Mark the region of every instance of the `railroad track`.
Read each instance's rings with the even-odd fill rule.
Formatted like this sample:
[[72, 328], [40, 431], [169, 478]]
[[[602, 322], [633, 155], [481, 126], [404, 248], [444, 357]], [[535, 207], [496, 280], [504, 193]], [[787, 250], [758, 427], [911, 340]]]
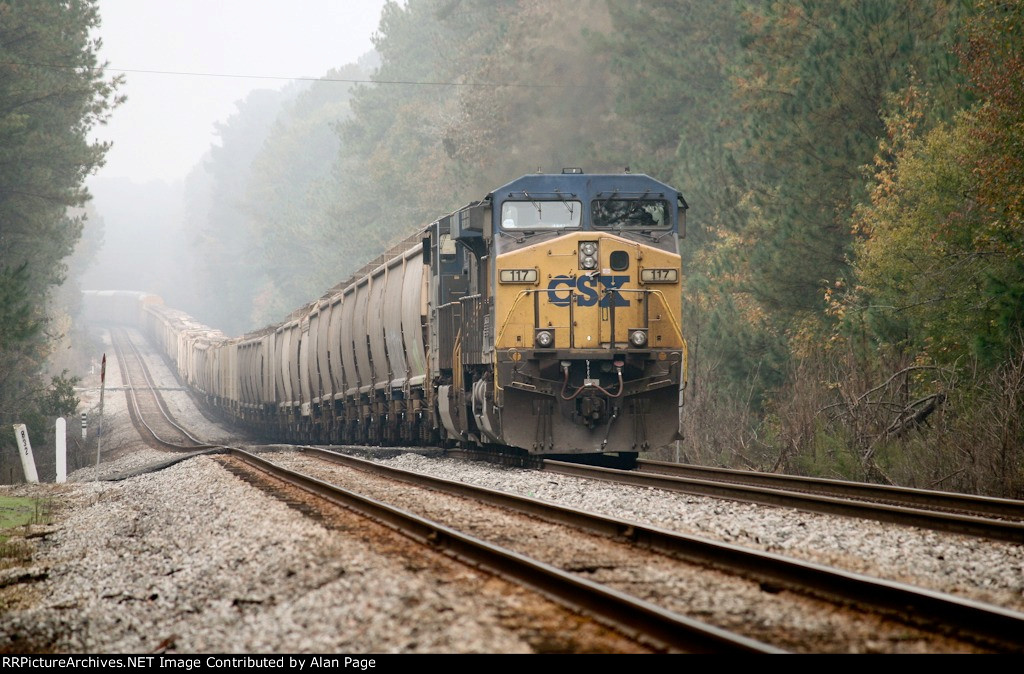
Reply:
[[129, 413], [133, 422], [147, 444], [156, 449], [175, 452], [194, 452], [219, 447], [198, 439], [174, 420], [155, 384], [143, 357], [124, 329], [111, 330], [111, 336], [128, 402]]
[[[468, 512], [479, 511], [482, 503], [601, 537], [655, 554], [654, 561], [636, 561], [638, 568], [664, 565], [656, 558], [667, 556], [687, 564], [743, 577], [774, 597], [787, 590], [820, 601], [816, 610], [827, 611], [839, 606], [843, 612], [849, 607], [926, 631], [949, 635], [986, 648], [1016, 652], [1021, 650], [1020, 634], [1024, 633], [1024, 614], [994, 606], [908, 585], [830, 568], [769, 553], [761, 552], [563, 507], [537, 500], [395, 468], [316, 448], [302, 447], [301, 451], [308, 455], [366, 473], [471, 500], [463, 509]], [[553, 534], [568, 548], [572, 546], [573, 534]], [[836, 644], [814, 644], [813, 653], [822, 648], [836, 648]], [[362, 491], [367, 481], [364, 477], [352, 480]], [[565, 552], [569, 559], [579, 559], [587, 553]], [[539, 531], [540, 527], [523, 525], [523, 529]], [[481, 512], [476, 518], [490, 519], [490, 515]], [[681, 573], [670, 572], [671, 577], [680, 577]], [[761, 634], [747, 635], [752, 638], [761, 638]], [[834, 605], [821, 607], [821, 601]], [[788, 642], [781, 647], [795, 647]]]
[[[549, 460], [545, 460], [541, 469], [556, 473], [637, 486], [650, 487], [685, 493], [842, 516], [852, 517], [1024, 544], [1024, 503], [944, 493], [864, 485], [860, 491], [849, 485], [844, 493], [835, 482], [805, 478], [771, 479], [762, 474], [758, 481], [740, 482], [735, 474], [742, 471], [730, 471], [727, 481], [710, 470], [692, 472], [688, 475], [670, 474], [669, 464], [639, 463], [639, 470], [627, 471]], [[468, 456], [453, 452], [452, 456]], [[957, 503], [955, 511], [950, 505]]]
[[889, 504], [896, 506], [946, 512], [976, 517], [997, 519], [1012, 522], [1024, 522], [1024, 501], [920, 489], [819, 478], [815, 478], [644, 460], [637, 461], [637, 471], [693, 479], [749, 485], [788, 491]]
[[[719, 544], [557, 507], [557, 512], [530, 499], [492, 492], [503, 508], [513, 508], [550, 521], [563, 521], [579, 529], [642, 546], [658, 553], [754, 579], [773, 595], [785, 589], [872, 611], [915, 627], [946, 632], [985, 648], [1020, 652], [1024, 618], [1021, 614], [892, 582], [874, 579], [723, 544]], [[682, 615], [523, 555], [483, 541], [442, 524], [271, 463], [238, 449], [228, 449], [231, 455], [253, 467], [391, 527], [420, 542], [470, 564], [543, 593], [657, 649], [693, 652], [778, 652], [776, 647]], [[142, 375], [148, 386], [133, 386], [141, 374], [129, 365], [122, 365], [127, 390], [148, 390], [159, 400], [148, 373]], [[133, 402], [133, 421], [160, 412], [159, 417], [170, 416], [161, 401], [145, 405]], [[196, 445], [178, 446], [192, 451], [209, 446], [188, 436]], [[365, 461], [360, 470], [392, 470]], [[478, 490], [458, 482], [444, 489]], [[358, 461], [351, 458], [329, 453], [332, 461]], [[131, 361], [122, 350], [123, 339], [118, 338], [120, 360]], [[437, 478], [425, 478], [432, 482], [429, 489], [440, 489]], [[136, 360], [142, 357], [133, 349]], [[477, 494], [468, 497], [481, 500]]]
[[346, 508], [397, 531], [425, 546], [544, 595], [611, 628], [617, 632], [657, 650], [689, 652], [713, 652], [776, 653], [779, 649], [680, 615], [574, 574], [564, 572], [554, 567], [381, 502], [286, 469], [241, 449], [207, 444], [198, 440], [175, 422], [158, 394], [142, 358], [125, 333], [113, 338], [121, 367], [133, 422], [149, 443], [156, 443], [160, 448], [191, 452], [220, 448], [218, 452], [332, 503]]

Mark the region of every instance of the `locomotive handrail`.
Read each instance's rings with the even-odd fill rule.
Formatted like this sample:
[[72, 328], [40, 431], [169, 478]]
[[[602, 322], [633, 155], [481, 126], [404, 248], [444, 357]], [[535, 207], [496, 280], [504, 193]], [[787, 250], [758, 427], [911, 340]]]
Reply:
[[506, 315], [501, 328], [496, 335], [494, 343], [495, 347], [492, 351], [492, 356], [493, 364], [492, 371], [494, 386], [496, 391], [503, 391], [504, 389], [499, 383], [497, 358], [498, 350], [497, 346], [501, 340], [517, 305], [522, 298], [532, 293], [536, 293], [541, 291], [541, 289], [525, 289], [519, 291], [509, 310], [504, 314]]
[[[510, 308], [505, 312], [506, 316], [499, 332], [497, 333], [494, 344], [499, 344], [502, 338], [517, 305], [522, 298], [530, 294], [538, 294], [544, 292], [552, 292], [547, 288], [538, 288], [520, 290]], [[569, 328], [573, 322], [573, 311], [574, 303], [572, 299], [575, 295], [575, 291], [569, 290], [569, 294], [570, 300], [568, 304], [569, 314]], [[538, 316], [539, 310], [536, 304], [536, 298], [535, 296], [534, 319], [534, 328], [540, 328]], [[573, 335], [570, 329], [569, 335], [570, 339], [570, 347], [573, 347]]]
[[530, 294], [544, 291], [547, 289], [523, 289], [525, 290], [520, 290], [512, 304], [512, 305], [505, 313], [505, 317], [501, 329], [497, 334], [495, 341], [495, 346], [500, 343], [511, 317], [514, 313], [514, 311], [520, 300], [524, 297]]
[[673, 314], [669, 309], [669, 305], [662, 291], [657, 289], [639, 288], [635, 289], [623, 288], [617, 288], [614, 292], [621, 293], [639, 293], [654, 294], [659, 296], [667, 312], [671, 324], [677, 336], [681, 342], [685, 344], [685, 339], [682, 334], [681, 329]]
[[682, 388], [685, 389], [688, 383], [688, 344], [684, 337], [682, 341], [682, 361], [683, 371], [682, 384]]

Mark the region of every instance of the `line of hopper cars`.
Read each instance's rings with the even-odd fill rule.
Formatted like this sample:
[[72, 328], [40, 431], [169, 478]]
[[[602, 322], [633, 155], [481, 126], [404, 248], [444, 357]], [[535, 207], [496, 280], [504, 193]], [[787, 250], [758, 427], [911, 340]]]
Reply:
[[279, 324], [233, 339], [146, 294], [110, 291], [86, 293], [86, 311], [92, 318], [140, 325], [175, 365], [181, 378], [215, 409], [267, 439], [338, 444], [403, 445], [452, 443], [513, 448], [532, 454], [633, 454], [678, 440], [686, 374], [686, 346], [681, 327], [681, 271], [679, 249], [687, 204], [674, 188], [641, 174], [586, 174], [574, 168], [558, 174], [526, 175], [429, 225]]

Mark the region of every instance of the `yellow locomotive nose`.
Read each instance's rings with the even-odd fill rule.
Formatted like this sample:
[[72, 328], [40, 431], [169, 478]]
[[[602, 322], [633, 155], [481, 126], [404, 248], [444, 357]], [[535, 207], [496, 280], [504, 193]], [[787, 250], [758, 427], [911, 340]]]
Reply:
[[682, 348], [682, 336], [679, 327], [680, 302], [679, 255], [649, 246], [644, 246], [612, 234], [580, 232], [498, 256], [498, 286], [495, 292], [497, 348], [568, 349], [593, 349]]
[[681, 300], [680, 257], [669, 246], [650, 245], [618, 233], [583, 229], [497, 255], [497, 283], [494, 291], [495, 351], [494, 400], [502, 405], [504, 441], [542, 454], [560, 446], [574, 452], [604, 452], [610, 445], [636, 451], [677, 438], [678, 423], [663, 423], [678, 418], [679, 390], [684, 379], [685, 345], [680, 328]]

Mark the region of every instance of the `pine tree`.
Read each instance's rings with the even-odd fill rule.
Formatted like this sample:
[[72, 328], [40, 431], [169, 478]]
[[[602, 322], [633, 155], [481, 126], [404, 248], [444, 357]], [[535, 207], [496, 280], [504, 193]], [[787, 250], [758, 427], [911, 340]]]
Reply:
[[752, 210], [747, 232], [755, 242], [750, 251], [750, 290], [774, 317], [779, 331], [794, 329], [805, 313], [819, 310], [825, 280], [849, 276], [848, 257], [851, 240], [848, 222], [853, 206], [865, 197], [865, 183], [861, 167], [870, 164], [879, 140], [886, 134], [881, 115], [888, 95], [904, 88], [915, 73], [940, 101], [951, 102], [959, 96], [953, 46], [961, 5], [958, 1], [893, 3], [888, 0], [846, 0], [825, 4], [801, 0], [787, 0], [764, 7], [752, 3], [745, 13], [748, 24], [747, 45], [738, 94], [743, 105], [748, 143], [743, 162], [752, 168], [750, 199]]
[[[25, 417], [43, 389], [42, 372], [48, 349], [45, 332], [49, 289], [63, 282], [67, 271], [63, 259], [71, 253], [82, 229], [81, 215], [69, 215], [69, 208], [82, 206], [89, 197], [82, 181], [101, 164], [108, 145], [90, 140], [92, 128], [104, 122], [112, 108], [120, 102], [115, 93], [119, 79], [106, 80], [96, 55], [101, 43], [92, 36], [100, 22], [95, 0], [36, 1], [32, 0], [0, 0], [0, 320], [4, 325], [0, 329], [0, 430]], [[11, 444], [6, 432], [0, 434], [0, 444]]]

